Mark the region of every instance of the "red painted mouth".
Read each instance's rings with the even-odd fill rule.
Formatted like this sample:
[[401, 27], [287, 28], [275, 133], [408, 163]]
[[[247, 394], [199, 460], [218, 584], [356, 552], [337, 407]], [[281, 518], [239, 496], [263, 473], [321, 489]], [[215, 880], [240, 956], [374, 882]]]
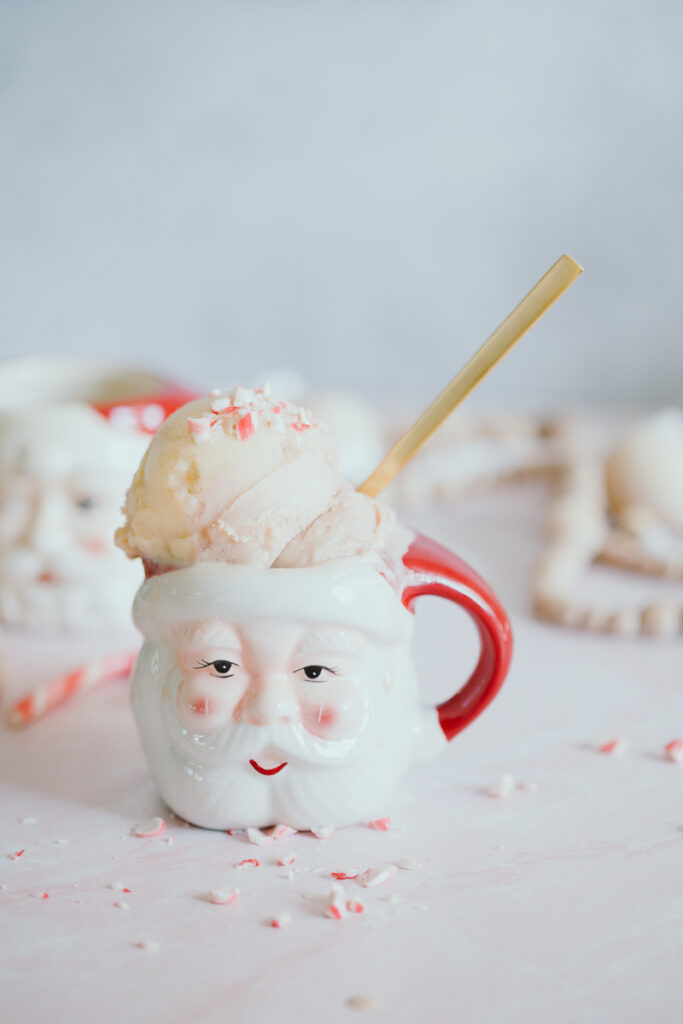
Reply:
[[255, 770], [264, 775], [271, 776], [280, 772], [283, 768], [287, 766], [288, 762], [284, 762], [274, 768], [268, 769], [264, 768], [257, 763], [254, 759], [250, 759], [249, 763]]

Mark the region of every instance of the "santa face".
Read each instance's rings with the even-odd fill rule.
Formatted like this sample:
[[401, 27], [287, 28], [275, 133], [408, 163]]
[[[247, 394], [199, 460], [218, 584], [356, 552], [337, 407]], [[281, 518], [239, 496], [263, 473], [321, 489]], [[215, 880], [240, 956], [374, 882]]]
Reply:
[[392, 791], [414, 757], [418, 710], [412, 661], [407, 647], [379, 642], [360, 629], [291, 622], [232, 623], [213, 621], [176, 627], [172, 644], [146, 645], [136, 672], [133, 703], [146, 752], [163, 797], [178, 814], [198, 824], [219, 829], [282, 823], [301, 829], [347, 824], [386, 815]]
[[120, 508], [131, 476], [149, 440], [133, 430], [115, 428], [87, 405], [73, 404], [5, 414], [0, 421], [0, 616], [9, 624], [79, 628], [126, 622], [130, 598], [139, 579], [139, 568], [129, 562], [113, 544], [113, 533], [120, 520]]

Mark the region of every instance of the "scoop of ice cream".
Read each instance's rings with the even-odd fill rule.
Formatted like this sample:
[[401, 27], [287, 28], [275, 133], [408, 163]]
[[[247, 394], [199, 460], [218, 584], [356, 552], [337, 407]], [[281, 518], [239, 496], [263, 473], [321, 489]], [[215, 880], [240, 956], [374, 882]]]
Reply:
[[610, 509], [621, 524], [637, 533], [649, 526], [651, 522], [658, 522], [683, 535], [683, 411], [676, 409], [667, 409], [638, 423], [624, 434], [607, 461], [607, 481]]
[[217, 393], [183, 406], [167, 420], [154, 437], [135, 476], [124, 506], [126, 524], [117, 532], [116, 541], [130, 557], [140, 556], [162, 568], [176, 568], [202, 561], [218, 561], [259, 566], [306, 566], [383, 547], [394, 523], [393, 514], [340, 480], [335, 446], [326, 428], [318, 423], [303, 408], [271, 398], [267, 388], [254, 391], [238, 387], [230, 394]]

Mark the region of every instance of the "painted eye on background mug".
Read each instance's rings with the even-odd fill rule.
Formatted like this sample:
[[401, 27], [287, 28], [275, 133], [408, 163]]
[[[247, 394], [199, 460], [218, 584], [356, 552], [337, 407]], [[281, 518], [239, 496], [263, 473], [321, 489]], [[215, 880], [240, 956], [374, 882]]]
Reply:
[[77, 499], [76, 504], [79, 509], [83, 511], [91, 510], [95, 506], [95, 502], [93, 498], [87, 496]]
[[212, 667], [215, 671], [210, 674], [223, 678], [227, 678], [231, 676], [231, 669], [238, 664], [221, 658], [213, 661], [202, 661], [194, 667], [199, 670]]
[[323, 672], [328, 672], [332, 674], [336, 674], [336, 669], [322, 665], [309, 665], [295, 671], [298, 672], [302, 672], [307, 680], [314, 681], [323, 681], [325, 680], [320, 678]]

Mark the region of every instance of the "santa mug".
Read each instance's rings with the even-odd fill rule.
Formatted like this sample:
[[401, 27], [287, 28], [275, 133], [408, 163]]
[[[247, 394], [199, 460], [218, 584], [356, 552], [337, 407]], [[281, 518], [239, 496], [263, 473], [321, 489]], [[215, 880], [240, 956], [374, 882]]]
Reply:
[[[393, 559], [356, 556], [305, 568], [259, 568], [221, 563], [202, 563], [147, 578], [135, 598], [134, 619], [145, 638], [132, 675], [132, 705], [146, 756], [163, 799], [176, 814], [197, 825], [222, 830], [282, 823], [301, 830], [358, 823], [386, 815], [394, 792], [412, 763], [435, 756], [491, 702], [505, 679], [513, 647], [508, 617], [487, 584], [453, 553], [421, 535], [414, 535], [406, 551]], [[475, 622], [482, 643], [478, 663], [468, 680], [447, 700], [435, 707], [422, 704], [412, 650], [414, 602], [422, 595], [438, 595], [462, 607]]]
[[139, 572], [114, 545], [112, 538], [129, 481], [155, 429], [173, 411], [191, 397], [190, 392], [155, 375], [81, 360], [39, 357], [0, 364], [0, 618], [13, 625], [82, 629], [125, 624], [132, 598], [139, 583]]

